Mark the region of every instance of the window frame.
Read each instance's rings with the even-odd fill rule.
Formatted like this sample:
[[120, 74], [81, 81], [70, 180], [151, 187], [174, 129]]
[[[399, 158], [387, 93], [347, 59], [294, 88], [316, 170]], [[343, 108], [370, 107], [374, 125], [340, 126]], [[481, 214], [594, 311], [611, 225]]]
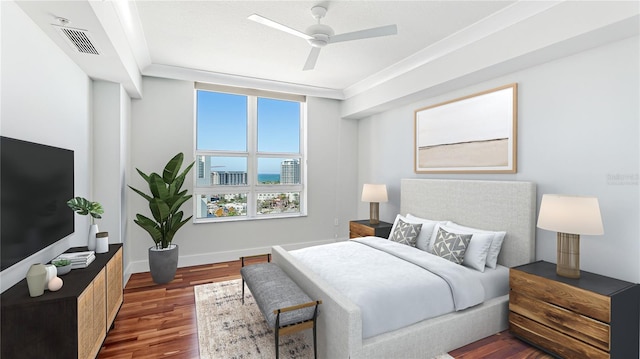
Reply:
[[[193, 223], [207, 223], [284, 218], [301, 217], [307, 216], [307, 136], [306, 132], [307, 124], [307, 105], [305, 96], [282, 93], [209, 84], [196, 82], [194, 90], [194, 158], [198, 161], [201, 156], [242, 157], [247, 159], [247, 185], [215, 185], [203, 186], [198, 184], [198, 169], [193, 174]], [[197, 142], [198, 134], [198, 91], [206, 91], [246, 96], [247, 100], [247, 151], [199, 150]], [[299, 144], [299, 152], [258, 152], [258, 98], [265, 98], [296, 102], [300, 103]], [[198, 202], [202, 195], [242, 194], [247, 193], [247, 211], [246, 216], [231, 216], [198, 218]], [[261, 158], [299, 159], [300, 167], [300, 184], [258, 184], [258, 160]], [[257, 214], [257, 202], [259, 193], [288, 193], [291, 192], [299, 193], [299, 212], [289, 213], [283, 213]]]

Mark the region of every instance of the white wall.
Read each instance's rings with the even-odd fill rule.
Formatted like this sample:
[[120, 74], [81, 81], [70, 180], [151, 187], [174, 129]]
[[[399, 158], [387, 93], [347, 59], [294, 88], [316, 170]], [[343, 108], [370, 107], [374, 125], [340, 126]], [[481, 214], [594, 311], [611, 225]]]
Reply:
[[[400, 179], [409, 177], [514, 180], [534, 181], [538, 186], [538, 204], [542, 193], [593, 195], [599, 198], [605, 231], [604, 236], [581, 236], [581, 269], [634, 282], [640, 282], [639, 200], [638, 179], [640, 158], [639, 53], [639, 38], [635, 37], [590, 50], [481, 83], [420, 101], [359, 120], [358, 141], [358, 183], [379, 182], [388, 184], [390, 201], [380, 205], [381, 220], [392, 221], [399, 209]], [[518, 170], [516, 174], [456, 175], [418, 175], [413, 172], [413, 142], [414, 110], [423, 107], [514, 82], [518, 83]], [[553, 232], [537, 229], [537, 258], [555, 263], [556, 240]], [[362, 202], [358, 207], [359, 218], [368, 218], [368, 205]]]
[[93, 183], [94, 195], [93, 200], [101, 203], [104, 209], [102, 219], [96, 221], [101, 231], [109, 232], [109, 243], [124, 243], [123, 260], [123, 266], [127, 266], [129, 262], [129, 250], [125, 232], [127, 219], [125, 196], [126, 190], [126, 171], [128, 167], [128, 136], [128, 128], [130, 121], [130, 106], [131, 102], [123, 86], [116, 83], [104, 81], [94, 81], [92, 106], [93, 116]]
[[[73, 150], [75, 161], [75, 195], [91, 197], [90, 173], [92, 152], [91, 143], [92, 136], [90, 103], [91, 95], [91, 81], [25, 14], [15, 3], [3, 1], [0, 3], [1, 11], [1, 78], [0, 135]], [[89, 223], [89, 217], [75, 215], [75, 233], [37, 253], [0, 273], [0, 291], [4, 291], [23, 278], [31, 264], [47, 262], [70, 247], [86, 245]]]
[[[348, 237], [348, 221], [357, 208], [352, 196], [356, 185], [355, 151], [356, 123], [346, 123], [339, 118], [339, 102], [332, 100], [308, 98], [308, 213], [307, 217], [197, 224], [188, 223], [178, 233], [174, 242], [180, 246], [179, 266], [234, 260], [243, 255], [269, 252], [272, 245], [299, 246]], [[132, 100], [131, 153], [130, 184], [134, 187], [146, 190], [146, 184], [134, 170], [139, 167], [145, 173], [160, 172], [171, 157], [181, 151], [187, 159], [193, 160], [194, 140], [194, 86], [192, 82], [145, 77], [143, 81], [143, 100]], [[130, 189], [127, 193], [129, 218], [127, 237], [130, 242], [132, 264], [128, 272], [148, 271], [147, 250], [153, 243], [148, 234], [132, 221], [136, 213], [148, 214], [148, 203]], [[192, 204], [190, 200], [183, 208], [190, 214]], [[192, 190], [193, 182], [188, 182], [186, 188]], [[335, 217], [340, 225], [334, 226]]]

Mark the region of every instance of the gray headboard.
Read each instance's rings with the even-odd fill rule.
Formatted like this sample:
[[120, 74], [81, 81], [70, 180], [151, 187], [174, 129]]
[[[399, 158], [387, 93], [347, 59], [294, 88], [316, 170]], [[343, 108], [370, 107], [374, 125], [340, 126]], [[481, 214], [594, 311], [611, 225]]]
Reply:
[[466, 226], [489, 230], [501, 230], [507, 232], [498, 260], [500, 264], [511, 267], [535, 261], [536, 184], [531, 182], [511, 181], [442, 180], [428, 179], [401, 179], [401, 214], [405, 215], [409, 213], [419, 217], [435, 220], [450, 220]]

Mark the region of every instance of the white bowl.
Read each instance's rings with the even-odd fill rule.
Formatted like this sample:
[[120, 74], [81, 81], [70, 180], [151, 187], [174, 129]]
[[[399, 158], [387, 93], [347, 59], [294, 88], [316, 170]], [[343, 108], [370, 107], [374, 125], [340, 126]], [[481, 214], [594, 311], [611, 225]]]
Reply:
[[70, 272], [72, 268], [72, 266], [73, 265], [69, 264], [65, 266], [56, 267], [57, 271], [57, 275], [60, 276], [66, 274]]

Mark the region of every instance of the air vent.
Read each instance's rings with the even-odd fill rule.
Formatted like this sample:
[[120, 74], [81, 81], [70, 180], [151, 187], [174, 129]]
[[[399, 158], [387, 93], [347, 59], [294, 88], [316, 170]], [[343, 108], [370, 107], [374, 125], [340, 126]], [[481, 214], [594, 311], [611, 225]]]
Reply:
[[97, 47], [92, 42], [91, 34], [86, 30], [74, 28], [63, 26], [52, 25], [57, 29], [68, 44], [77, 52], [81, 53], [98, 55], [100, 54]]

